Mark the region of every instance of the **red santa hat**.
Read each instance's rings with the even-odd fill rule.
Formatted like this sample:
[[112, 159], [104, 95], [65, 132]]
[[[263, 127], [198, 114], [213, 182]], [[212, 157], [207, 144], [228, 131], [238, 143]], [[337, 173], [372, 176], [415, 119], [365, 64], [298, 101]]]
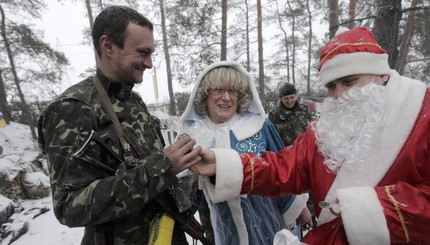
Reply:
[[359, 27], [350, 30], [342, 26], [336, 33], [336, 36], [329, 41], [323, 48], [320, 58], [319, 69], [321, 82], [324, 85], [335, 80], [349, 75], [364, 74], [383, 75], [389, 73], [390, 69], [388, 62], [388, 56], [386, 50], [379, 46], [371, 32], [365, 28]]

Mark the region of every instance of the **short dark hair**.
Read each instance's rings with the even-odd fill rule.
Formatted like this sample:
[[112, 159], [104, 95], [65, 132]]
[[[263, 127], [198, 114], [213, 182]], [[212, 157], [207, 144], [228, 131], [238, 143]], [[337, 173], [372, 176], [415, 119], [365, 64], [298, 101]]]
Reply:
[[93, 44], [98, 56], [101, 57], [101, 48], [99, 43], [101, 36], [105, 35], [116, 45], [122, 49], [124, 47], [125, 33], [127, 29], [129, 22], [131, 22], [141, 26], [147, 27], [153, 32], [153, 24], [145, 17], [132, 8], [125, 6], [115, 5], [111, 5], [102, 10], [96, 18], [93, 24], [92, 34]]
[[278, 96], [281, 97], [293, 94], [297, 94], [297, 91], [294, 85], [290, 83], [287, 82], [282, 85], [279, 90]]

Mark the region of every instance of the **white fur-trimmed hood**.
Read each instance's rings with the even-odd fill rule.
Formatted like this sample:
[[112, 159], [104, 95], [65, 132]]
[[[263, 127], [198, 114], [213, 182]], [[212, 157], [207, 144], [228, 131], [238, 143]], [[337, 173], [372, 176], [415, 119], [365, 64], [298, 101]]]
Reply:
[[259, 97], [252, 77], [239, 62], [233, 61], [222, 61], [210, 65], [203, 70], [200, 74], [197, 79], [194, 87], [190, 95], [188, 103], [184, 112], [181, 116], [179, 120], [180, 126], [187, 121], [193, 121], [197, 119], [203, 120], [205, 116], [200, 112], [196, 108], [194, 102], [198, 88], [204, 76], [211, 70], [218, 67], [231, 67], [235, 69], [244, 74], [247, 79], [249, 83], [250, 89], [252, 96], [252, 100], [248, 109], [246, 113], [253, 114], [252, 119], [246, 121], [246, 123], [240, 127], [232, 128], [232, 130], [238, 141], [248, 138], [253, 135], [260, 131], [264, 123], [265, 119], [265, 112]]

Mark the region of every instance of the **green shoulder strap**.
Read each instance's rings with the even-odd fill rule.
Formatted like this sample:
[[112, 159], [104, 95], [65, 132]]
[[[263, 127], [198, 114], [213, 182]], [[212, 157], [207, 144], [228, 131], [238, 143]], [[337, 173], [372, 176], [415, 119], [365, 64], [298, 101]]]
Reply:
[[130, 144], [127, 141], [124, 135], [124, 133], [121, 124], [120, 124], [117, 116], [113, 109], [113, 106], [108, 96], [97, 75], [93, 75], [93, 82], [102, 100], [104, 109], [106, 110], [114, 124], [116, 130], [120, 141], [124, 151], [124, 158], [127, 162], [128, 163], [134, 163], [134, 158], [131, 152]]

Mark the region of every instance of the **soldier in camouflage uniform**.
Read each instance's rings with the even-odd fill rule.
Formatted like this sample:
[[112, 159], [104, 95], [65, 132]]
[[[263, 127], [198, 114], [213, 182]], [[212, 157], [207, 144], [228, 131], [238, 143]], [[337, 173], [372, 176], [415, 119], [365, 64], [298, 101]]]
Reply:
[[286, 147], [287, 146], [292, 145], [295, 139], [306, 130], [307, 125], [309, 124], [312, 118], [310, 113], [308, 107], [299, 104], [296, 97], [298, 97], [296, 88], [291, 83], [284, 83], [279, 90], [279, 99], [276, 105], [276, 108], [271, 111], [268, 116], [269, 118], [276, 127]]
[[[276, 108], [269, 112], [268, 118], [270, 119], [277, 129], [283, 141], [285, 146], [292, 145], [298, 136], [306, 131], [306, 127], [312, 121], [312, 117], [307, 106], [299, 105], [301, 104], [297, 101], [298, 95], [295, 86], [289, 83], [284, 83], [280, 88], [278, 93], [279, 99], [276, 105]], [[308, 207], [303, 210], [299, 217], [298, 222], [306, 225], [312, 227], [316, 225], [315, 213], [312, 201], [312, 193], [310, 193], [310, 197], [308, 201]], [[294, 233], [300, 237], [301, 237], [302, 228], [303, 227], [298, 227], [298, 233]]]
[[[82, 244], [148, 244], [150, 224], [166, 210], [161, 206], [172, 201], [167, 189], [177, 182], [176, 174], [199, 160], [200, 147], [193, 148], [195, 141], [186, 136], [163, 150], [164, 142], [161, 135], [159, 121], [150, 115], [146, 106], [139, 95], [132, 91], [133, 85], [141, 82], [144, 70], [152, 67], [152, 54], [154, 50], [153, 29], [152, 23], [143, 16], [130, 8], [119, 6], [112, 6], [103, 10], [95, 20], [92, 36], [97, 55], [98, 63], [97, 76], [108, 95], [131, 149], [134, 160], [130, 162], [125, 161], [123, 155], [124, 151], [111, 119], [103, 107], [101, 97], [95, 88], [91, 77], [84, 80], [68, 89], [45, 110], [39, 119], [38, 131], [40, 148], [47, 156], [53, 196], [54, 213], [61, 223], [70, 227], [86, 227]], [[188, 244], [182, 228], [175, 223], [173, 235], [175, 244]]]

